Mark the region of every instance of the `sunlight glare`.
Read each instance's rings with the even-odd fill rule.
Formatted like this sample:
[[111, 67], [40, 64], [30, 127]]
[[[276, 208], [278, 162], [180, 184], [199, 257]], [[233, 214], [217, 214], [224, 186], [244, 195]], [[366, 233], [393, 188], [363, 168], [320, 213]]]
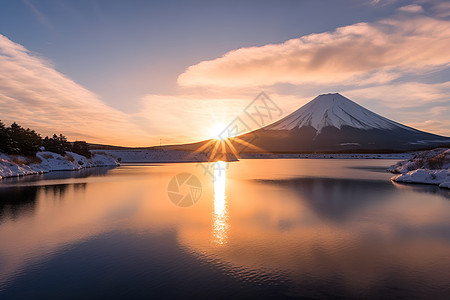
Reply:
[[223, 140], [229, 137], [228, 134], [228, 130], [226, 130], [226, 125], [222, 123], [218, 123], [211, 127], [211, 133], [214, 139], [218, 139]]
[[214, 237], [213, 241], [219, 245], [223, 245], [227, 243], [227, 234], [229, 225], [228, 220], [227, 206], [225, 190], [226, 184], [226, 162], [220, 161], [214, 162], [214, 214], [213, 237]]

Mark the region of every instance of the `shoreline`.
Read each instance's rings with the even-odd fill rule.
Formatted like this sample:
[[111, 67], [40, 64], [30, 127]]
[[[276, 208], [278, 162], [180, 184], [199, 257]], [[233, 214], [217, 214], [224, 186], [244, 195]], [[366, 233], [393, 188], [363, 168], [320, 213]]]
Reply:
[[[112, 156], [121, 163], [164, 163], [211, 162], [207, 153], [201, 152], [196, 153], [187, 151], [173, 150], [92, 150], [92, 153], [104, 154]], [[369, 153], [365, 154], [329, 153], [323, 154], [319, 153], [303, 154], [283, 154], [261, 153], [241, 153], [239, 159], [393, 159], [400, 160], [409, 159], [413, 157], [415, 153], [393, 153], [385, 154]], [[235, 160], [229, 159], [230, 162]]]
[[[207, 153], [198, 153], [194, 155], [190, 152], [185, 151], [149, 150], [93, 150], [91, 159], [69, 151], [63, 156], [52, 152], [44, 151], [38, 152], [35, 157], [28, 157], [17, 155], [7, 155], [0, 152], [0, 179], [40, 174], [59, 171], [72, 171], [105, 166], [120, 166], [120, 162], [127, 166], [151, 164], [194, 163], [208, 163]], [[417, 152], [382, 154], [353, 154], [333, 153], [322, 154], [318, 153], [312, 154], [281, 154], [245, 153], [241, 155], [240, 159], [344, 159], [348, 160], [357, 159], [377, 159], [400, 160], [395, 164], [389, 167], [387, 171], [397, 174], [390, 179], [394, 182], [438, 185], [443, 188], [450, 188], [450, 172], [448, 159], [450, 155], [450, 149], [444, 148]], [[439, 169], [434, 165], [428, 165], [438, 157], [442, 158], [442, 164]]]
[[446, 148], [438, 148], [431, 150], [423, 151], [418, 153], [411, 159], [400, 161], [387, 169], [392, 173], [397, 174], [391, 178], [392, 181], [400, 183], [417, 184], [426, 184], [437, 185], [441, 188], [445, 188], [450, 189], [450, 149]]
[[67, 152], [64, 156], [56, 153], [45, 151], [36, 153], [36, 157], [27, 157], [19, 155], [8, 155], [0, 152], [0, 180], [9, 178], [40, 174], [59, 171], [73, 171], [96, 167], [109, 166], [119, 166], [120, 164], [113, 157], [100, 154], [95, 154], [90, 158], [71, 152]]
[[307, 154], [270, 154], [248, 153], [246, 154], [242, 154], [241, 157], [243, 159], [399, 159], [397, 160], [413, 158], [414, 154], [412, 153], [403, 153], [381, 154], [353, 154], [335, 153], [337, 154], [329, 153], [323, 154], [319, 153]]

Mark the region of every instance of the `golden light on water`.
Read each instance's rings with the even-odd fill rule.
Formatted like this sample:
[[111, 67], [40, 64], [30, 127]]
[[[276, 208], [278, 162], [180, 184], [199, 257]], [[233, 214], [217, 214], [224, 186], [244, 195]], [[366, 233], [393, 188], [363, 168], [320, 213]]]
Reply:
[[227, 236], [229, 227], [228, 220], [228, 209], [226, 199], [226, 162], [220, 161], [214, 162], [214, 212], [213, 235], [213, 242], [220, 245], [223, 245], [227, 243]]

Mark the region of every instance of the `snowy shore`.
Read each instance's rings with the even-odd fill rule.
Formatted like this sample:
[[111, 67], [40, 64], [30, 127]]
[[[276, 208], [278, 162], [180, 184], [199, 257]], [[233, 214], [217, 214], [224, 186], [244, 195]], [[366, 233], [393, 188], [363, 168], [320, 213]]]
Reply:
[[[158, 163], [181, 162], [207, 162], [209, 158], [207, 153], [200, 152], [196, 153], [186, 151], [168, 150], [148, 150], [135, 149], [131, 150], [93, 150], [92, 153], [102, 153], [112, 156], [122, 163]], [[328, 159], [332, 158], [339, 159], [408, 159], [413, 157], [414, 155], [410, 153], [378, 154], [295, 154], [248, 153], [242, 153], [239, 158], [246, 159], [293, 159], [297, 158], [304, 159]], [[232, 161], [236, 160], [234, 156], [230, 155], [227, 161]]]
[[398, 175], [392, 178], [392, 181], [406, 183], [418, 183], [439, 185], [439, 187], [446, 188], [450, 188], [450, 149], [446, 148], [440, 148], [417, 153], [412, 159], [399, 162], [388, 169], [389, 171]]
[[357, 154], [353, 153], [323, 154], [319, 153], [303, 154], [288, 154], [256, 153], [245, 153], [241, 154], [241, 158], [246, 159], [293, 159], [297, 158], [302, 159], [408, 159], [414, 156], [412, 153], [404, 153], [382, 154]]
[[85, 168], [104, 166], [116, 166], [120, 164], [113, 157], [102, 154], [93, 154], [90, 159], [72, 152], [67, 152], [64, 156], [51, 152], [44, 151], [36, 153], [36, 158], [32, 158], [15, 155], [7, 155], [0, 152], [0, 179], [2, 178], [45, 173], [53, 171], [79, 170]]
[[[189, 162], [209, 162], [209, 154], [204, 152], [194, 152], [174, 150], [151, 150], [131, 149], [129, 150], [93, 150], [90, 152], [100, 154], [105, 154], [113, 157], [122, 163], [166, 163]], [[229, 161], [234, 161], [236, 160], [235, 156], [230, 153], [226, 160]]]

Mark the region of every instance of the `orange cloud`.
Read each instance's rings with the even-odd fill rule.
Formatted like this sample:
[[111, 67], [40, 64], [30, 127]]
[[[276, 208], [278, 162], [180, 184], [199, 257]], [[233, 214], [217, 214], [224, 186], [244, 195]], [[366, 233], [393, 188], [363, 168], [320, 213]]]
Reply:
[[411, 4], [399, 8], [398, 10], [403, 12], [414, 13], [419, 13], [423, 12], [423, 7], [417, 4]]
[[384, 116], [409, 126], [422, 130], [446, 136], [450, 136], [450, 105], [449, 101], [450, 85], [450, 81], [442, 83], [429, 84], [413, 82], [393, 84], [356, 89], [347, 90], [342, 92], [347, 96], [355, 100], [362, 105], [379, 113]]
[[[435, 14], [439, 17], [443, 18], [450, 17], [450, 2], [445, 1], [441, 2], [437, 1], [429, 1], [432, 2], [432, 9]], [[423, 0], [423, 1], [427, 2], [424, 0]]]
[[194, 142], [214, 137], [213, 129], [218, 126], [225, 125], [229, 123], [237, 116], [243, 113], [244, 108], [252, 99], [256, 93], [251, 96], [239, 95], [233, 95], [231, 92], [228, 97], [225, 91], [218, 93], [218, 91], [201, 93], [199, 90], [195, 93], [187, 92], [181, 95], [158, 95], [150, 94], [145, 96], [140, 99], [140, 112], [134, 115], [136, 119], [140, 120], [140, 126], [154, 128], [153, 133], [164, 140], [161, 141], [166, 144], [185, 142]]
[[[335, 31], [309, 35], [283, 43], [234, 50], [215, 60], [201, 62], [188, 68], [177, 80], [182, 88], [177, 90], [178, 94], [166, 95], [149, 94], [141, 97], [139, 111], [132, 114], [126, 114], [109, 106], [96, 95], [59, 72], [47, 61], [0, 34], [0, 120], [9, 123], [16, 121], [45, 135], [60, 131], [72, 139], [82, 139], [91, 142], [137, 146], [157, 145], [161, 137], [163, 143], [181, 143], [211, 138], [210, 128], [218, 124], [227, 124], [235, 117], [240, 115], [247, 104], [263, 89], [280, 106], [285, 114], [297, 109], [319, 93], [340, 92], [370, 109], [395, 120], [421, 129], [450, 136], [448, 97], [450, 90], [449, 82], [438, 84], [427, 84], [414, 82], [397, 84], [391, 82], [407, 74], [448, 68], [450, 59], [450, 21], [421, 16], [418, 7], [408, 7], [399, 8], [399, 15], [373, 23], [360, 23], [336, 29]], [[276, 83], [289, 83], [300, 86], [287, 87]], [[440, 12], [446, 13], [444, 4]], [[287, 95], [282, 92], [296, 90]], [[435, 5], [427, 10], [437, 9]], [[375, 83], [379, 85], [367, 87]]]
[[[356, 84], [385, 83], [409, 73], [421, 72], [441, 66], [448, 66], [450, 61], [450, 21], [442, 20], [418, 15], [412, 18], [401, 13], [394, 18], [386, 19], [372, 23], [361, 23], [339, 28], [332, 32], [308, 35], [279, 44], [271, 44], [260, 47], [241, 48], [227, 53], [220, 58], [201, 62], [188, 68], [178, 79], [178, 83], [182, 86], [252, 86], [272, 85], [278, 83], [305, 84], [313, 83], [322, 84]], [[402, 8], [409, 11], [418, 7]]]
[[142, 144], [149, 135], [131, 122], [130, 116], [108, 106], [94, 94], [57, 71], [45, 60], [31, 53], [21, 45], [13, 42], [4, 36], [0, 35], [0, 119], [4, 122], [9, 123], [15, 121], [24, 126], [32, 128], [45, 135], [62, 132], [71, 139], [85, 139], [91, 142], [125, 144], [133, 145]]

